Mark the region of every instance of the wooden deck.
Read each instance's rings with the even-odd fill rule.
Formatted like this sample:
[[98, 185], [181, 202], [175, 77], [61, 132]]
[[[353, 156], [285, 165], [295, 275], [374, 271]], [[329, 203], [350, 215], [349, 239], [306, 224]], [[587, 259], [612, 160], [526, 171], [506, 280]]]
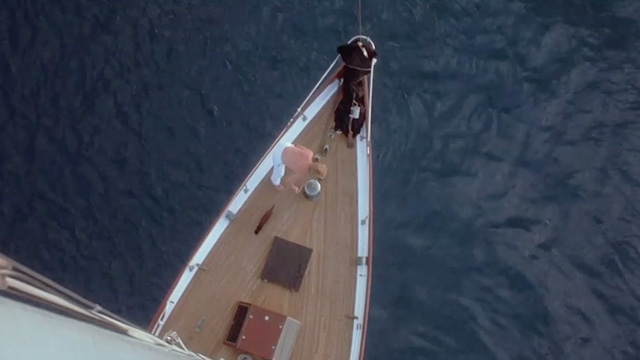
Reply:
[[[270, 172], [262, 181], [221, 236], [162, 327], [162, 334], [174, 329], [189, 348], [213, 359], [236, 359], [238, 352], [223, 343], [238, 301], [248, 302], [283, 314], [299, 320], [302, 324], [291, 359], [348, 359], [350, 355], [354, 317], [354, 306], [356, 287], [357, 233], [358, 219], [356, 150], [347, 148], [344, 135], [336, 135], [328, 156], [321, 159], [329, 166], [321, 197], [311, 202], [298, 193], [276, 191], [269, 179]], [[277, 285], [261, 281], [260, 274], [275, 235], [314, 249], [299, 292], [293, 292]], [[340, 93], [339, 90], [297, 138], [294, 144], [303, 144], [318, 153], [328, 139], [327, 133], [333, 121], [333, 111]], [[253, 233], [261, 217], [274, 204], [273, 216], [257, 236]], [[198, 331], [196, 326], [205, 318]]]

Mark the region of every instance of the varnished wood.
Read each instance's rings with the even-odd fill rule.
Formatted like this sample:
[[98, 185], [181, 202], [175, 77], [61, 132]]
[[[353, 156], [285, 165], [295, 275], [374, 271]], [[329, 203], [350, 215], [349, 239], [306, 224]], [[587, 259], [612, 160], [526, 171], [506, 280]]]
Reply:
[[[267, 175], [238, 213], [204, 262], [164, 325], [162, 332], [175, 330], [190, 349], [214, 359], [236, 359], [238, 352], [223, 343], [238, 301], [253, 303], [299, 320], [302, 325], [291, 359], [348, 359], [352, 336], [356, 278], [357, 236], [357, 200], [356, 149], [347, 149], [345, 135], [336, 135], [328, 155], [320, 160], [328, 165], [328, 174], [322, 185], [322, 194], [314, 201], [306, 200], [302, 194], [276, 191]], [[277, 285], [261, 281], [259, 277], [275, 235], [314, 249], [299, 292], [292, 292]], [[333, 112], [339, 96], [339, 90], [294, 142], [319, 152], [328, 140], [327, 133], [333, 121]], [[274, 205], [273, 213], [258, 235], [253, 234], [261, 218]], [[196, 327], [203, 317], [207, 318], [196, 332]]]

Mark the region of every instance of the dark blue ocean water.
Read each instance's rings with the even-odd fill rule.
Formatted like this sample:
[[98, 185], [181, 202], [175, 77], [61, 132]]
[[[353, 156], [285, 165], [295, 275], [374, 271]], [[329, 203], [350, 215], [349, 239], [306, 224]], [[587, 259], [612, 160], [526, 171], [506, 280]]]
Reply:
[[[375, 192], [375, 257], [367, 359], [640, 359], [640, 71], [640, 1], [567, 0], [563, 1], [363, 1], [363, 30], [376, 41], [380, 53], [374, 98]], [[147, 1], [5, 1], [0, 2], [0, 251], [139, 324], [146, 325], [191, 252], [222, 207], [335, 56], [335, 47], [357, 33], [356, 1]]]

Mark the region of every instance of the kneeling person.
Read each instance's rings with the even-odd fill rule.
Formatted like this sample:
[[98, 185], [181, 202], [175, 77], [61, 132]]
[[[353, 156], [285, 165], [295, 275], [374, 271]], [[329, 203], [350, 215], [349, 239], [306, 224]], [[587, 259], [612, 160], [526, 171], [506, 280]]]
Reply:
[[[277, 145], [273, 154], [273, 172], [271, 178], [273, 184], [277, 190], [282, 191], [288, 186], [298, 194], [305, 182], [310, 178], [324, 179], [327, 172], [327, 168], [325, 164], [314, 162], [314, 153], [309, 149], [301, 145], [294, 145], [290, 143], [281, 143]], [[285, 177], [285, 171], [287, 167], [294, 172]]]

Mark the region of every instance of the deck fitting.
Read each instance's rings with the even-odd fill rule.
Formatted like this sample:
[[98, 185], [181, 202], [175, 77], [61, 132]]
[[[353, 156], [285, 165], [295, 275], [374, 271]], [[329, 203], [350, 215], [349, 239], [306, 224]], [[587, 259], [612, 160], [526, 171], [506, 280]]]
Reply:
[[202, 328], [202, 326], [206, 320], [206, 317], [202, 317], [198, 322], [195, 327], [195, 331], [199, 333]]
[[306, 198], [310, 200], [314, 200], [315, 199], [320, 195], [322, 186], [321, 185], [319, 181], [315, 179], [310, 179], [312, 180], [307, 181], [303, 187], [303, 193]]
[[323, 148], [321, 153], [323, 157], [324, 156], [327, 156], [330, 148], [330, 145], [329, 144], [325, 144]]
[[368, 257], [366, 256], [358, 256], [357, 261], [357, 265], [359, 266], [363, 265], [367, 265], [368, 259]]
[[199, 270], [207, 271], [206, 267], [202, 266], [202, 263], [196, 263], [194, 264], [190, 264], [188, 267], [189, 271], [193, 271], [194, 269]]

